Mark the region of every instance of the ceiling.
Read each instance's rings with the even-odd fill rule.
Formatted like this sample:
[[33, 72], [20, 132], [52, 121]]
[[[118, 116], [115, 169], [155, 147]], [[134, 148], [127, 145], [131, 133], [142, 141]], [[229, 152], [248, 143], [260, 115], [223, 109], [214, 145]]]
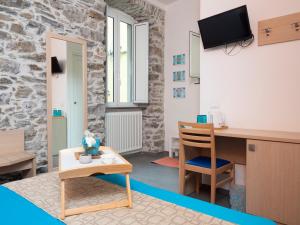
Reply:
[[178, 0], [156, 0], [166, 5], [170, 4]]
[[147, 1], [152, 4], [164, 10], [166, 10], [169, 5], [177, 1], [178, 0], [144, 0]]

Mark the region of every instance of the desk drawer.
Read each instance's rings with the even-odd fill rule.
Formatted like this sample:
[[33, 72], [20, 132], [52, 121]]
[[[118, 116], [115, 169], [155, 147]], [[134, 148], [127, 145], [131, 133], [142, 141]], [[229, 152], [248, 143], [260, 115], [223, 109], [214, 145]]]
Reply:
[[300, 224], [300, 145], [298, 144], [275, 142], [267, 141], [247, 140], [247, 153], [246, 190], [247, 212], [253, 214], [269, 218], [281, 223], [292, 225], [296, 225]]

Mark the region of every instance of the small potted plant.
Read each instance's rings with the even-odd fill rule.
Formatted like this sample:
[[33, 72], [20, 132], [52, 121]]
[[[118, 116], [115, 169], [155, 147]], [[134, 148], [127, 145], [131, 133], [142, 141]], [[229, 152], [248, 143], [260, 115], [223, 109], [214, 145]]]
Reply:
[[92, 157], [100, 155], [99, 147], [100, 147], [101, 142], [99, 138], [97, 137], [95, 137], [95, 135], [87, 130], [84, 132], [84, 136], [82, 140], [82, 145], [84, 149], [85, 150], [83, 154], [81, 154], [79, 159], [80, 161], [80, 163], [87, 164], [85, 163], [89, 163], [92, 161]]

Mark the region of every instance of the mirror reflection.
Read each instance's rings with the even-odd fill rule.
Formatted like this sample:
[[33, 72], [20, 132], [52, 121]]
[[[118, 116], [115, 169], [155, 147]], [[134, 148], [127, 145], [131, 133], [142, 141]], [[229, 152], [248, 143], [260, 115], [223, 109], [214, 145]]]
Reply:
[[52, 112], [52, 145], [53, 167], [58, 167], [58, 158], [59, 150], [80, 146], [84, 128], [83, 101], [83, 62], [82, 45], [77, 43], [69, 42], [59, 39], [51, 38], [51, 65], [52, 85], [51, 89], [52, 95], [52, 104], [51, 108]]
[[195, 78], [200, 78], [200, 39], [200, 35], [196, 33], [192, 32], [190, 32], [190, 52], [189, 50], [190, 56], [190, 77]]

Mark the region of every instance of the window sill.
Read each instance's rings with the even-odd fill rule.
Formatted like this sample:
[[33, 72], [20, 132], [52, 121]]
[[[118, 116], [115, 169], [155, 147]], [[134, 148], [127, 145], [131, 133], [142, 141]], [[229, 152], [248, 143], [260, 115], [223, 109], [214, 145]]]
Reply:
[[129, 104], [124, 103], [126, 104], [115, 104], [107, 103], [106, 106], [106, 108], [111, 109], [117, 109], [132, 108], [141, 108], [139, 105], [135, 104], [131, 103], [133, 104], [127, 103]]

